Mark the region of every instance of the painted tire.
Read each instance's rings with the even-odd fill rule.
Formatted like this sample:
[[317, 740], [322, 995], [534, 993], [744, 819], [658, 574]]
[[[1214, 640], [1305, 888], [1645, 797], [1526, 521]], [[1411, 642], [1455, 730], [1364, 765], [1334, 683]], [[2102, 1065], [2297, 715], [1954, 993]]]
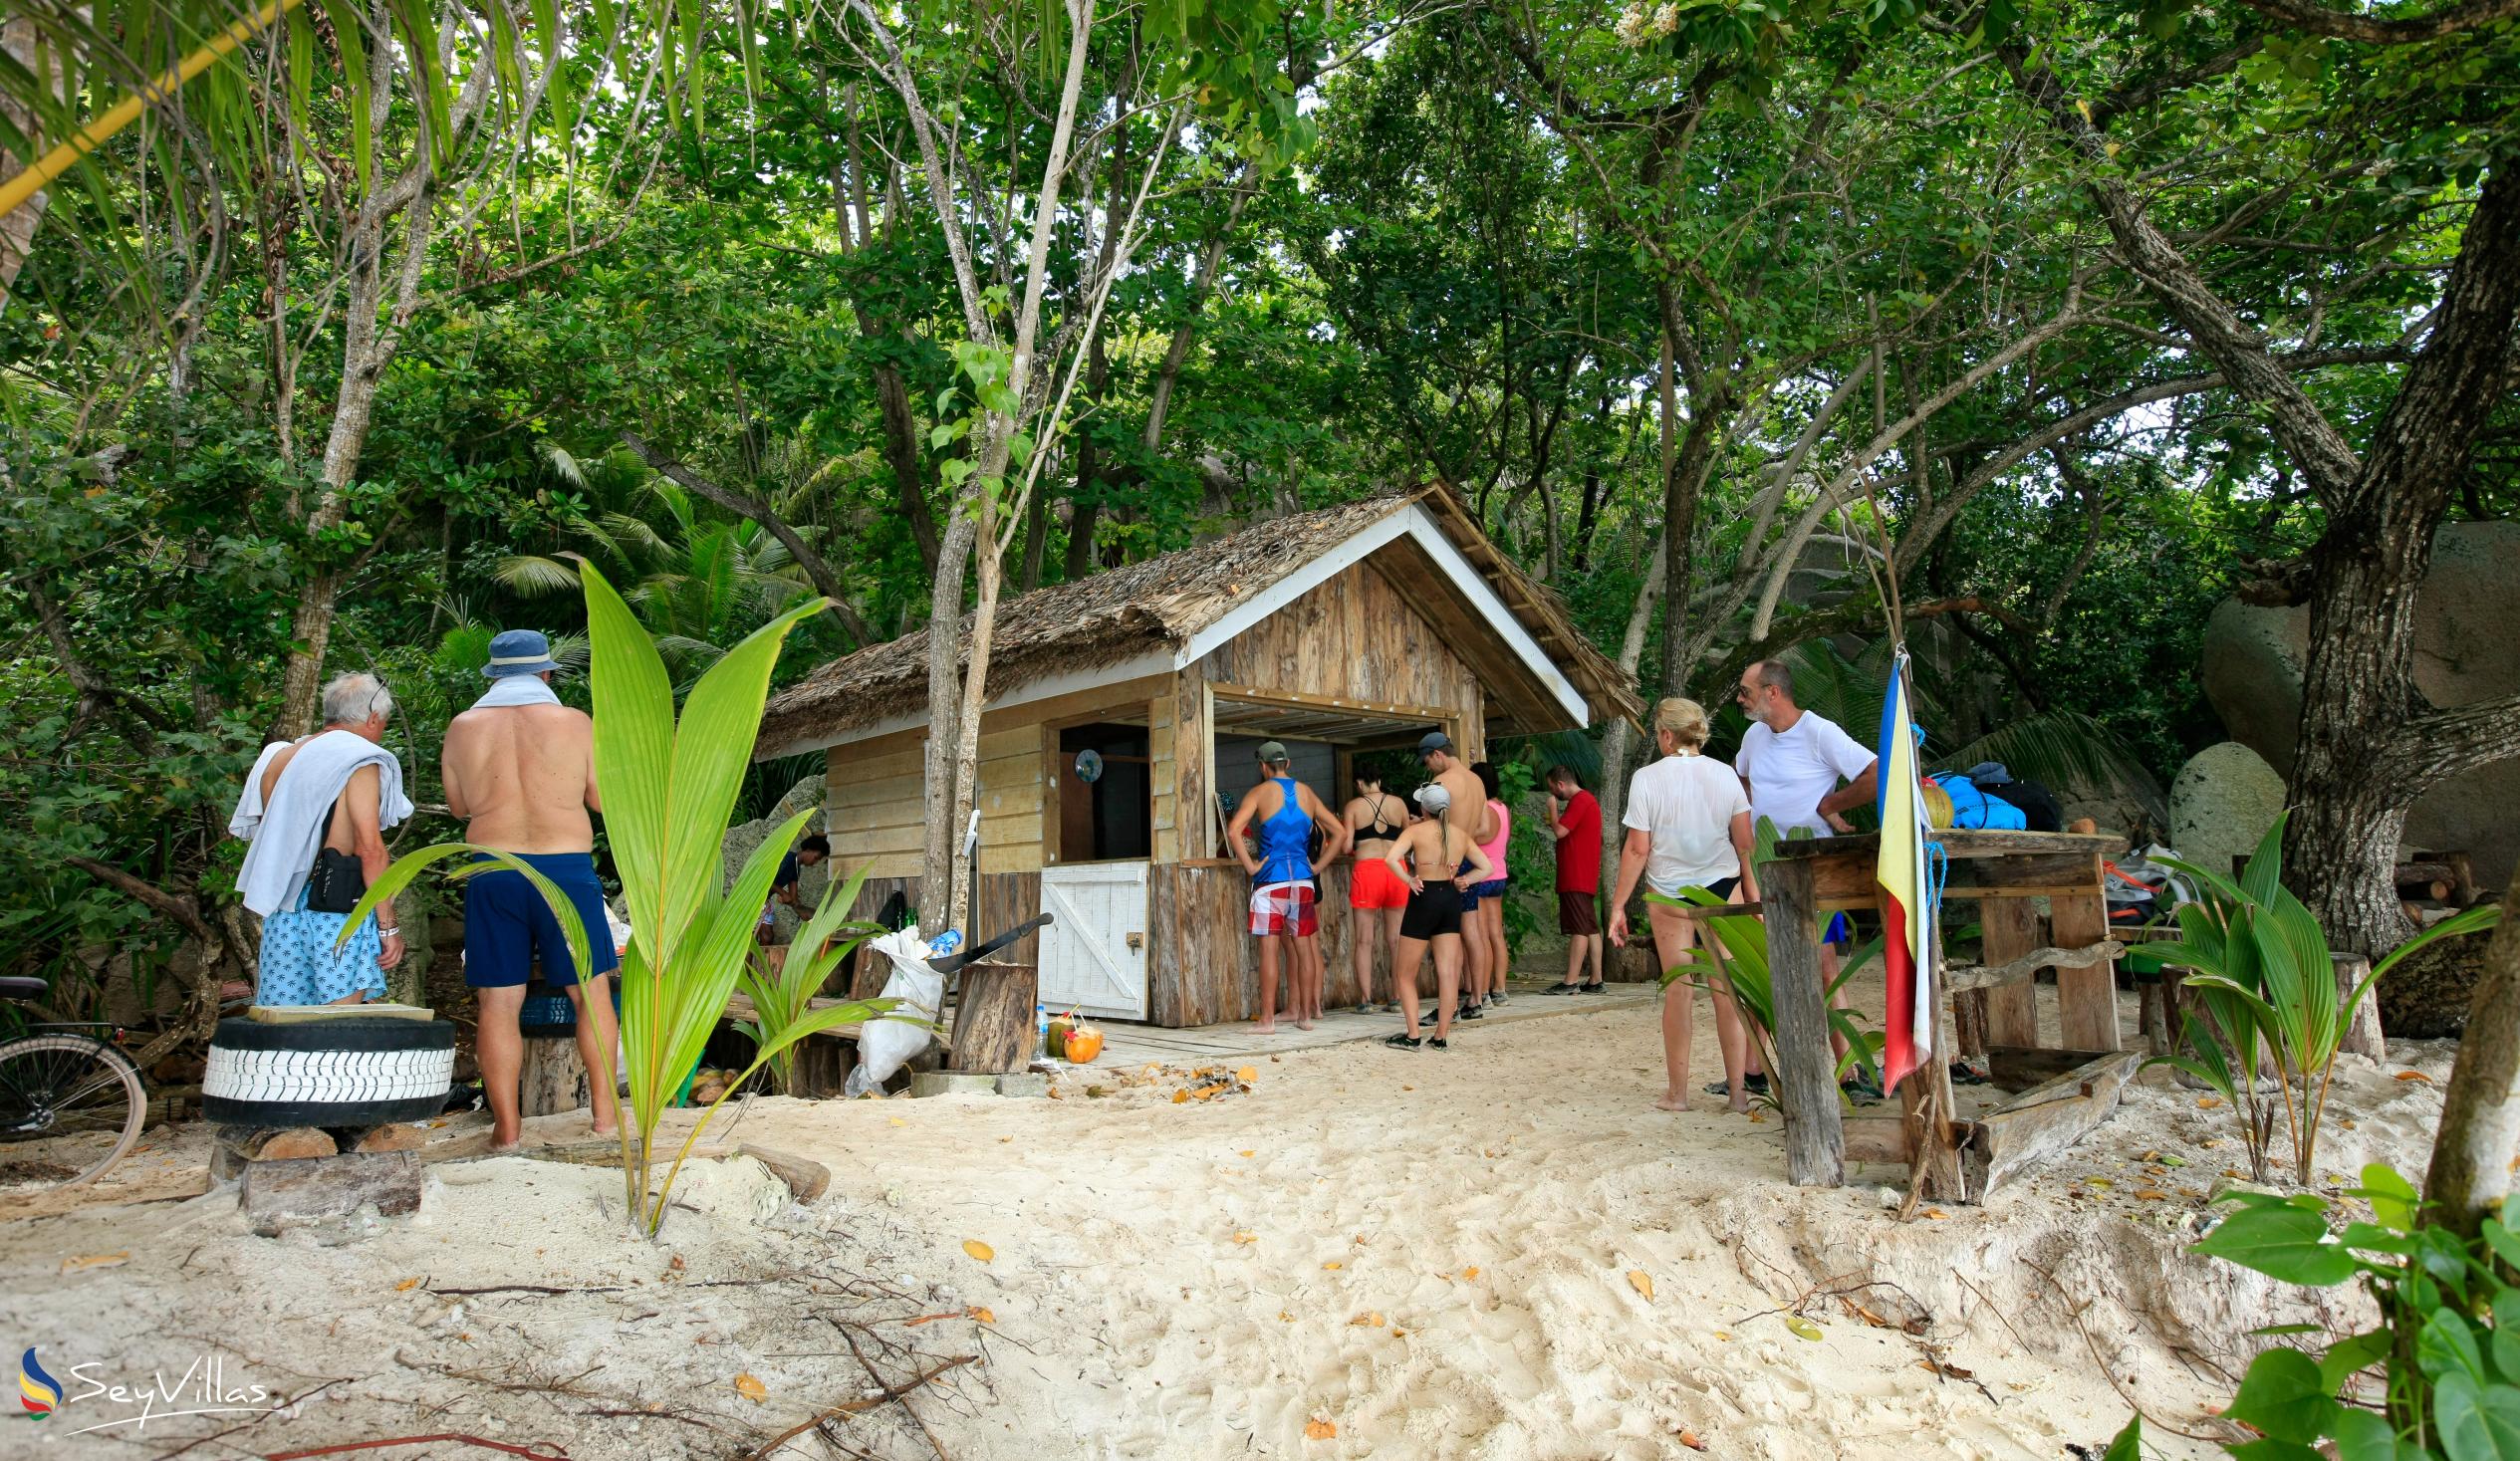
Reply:
[[203, 1080], [202, 1116], [219, 1125], [362, 1127], [426, 1118], [441, 1113], [451, 1088], [456, 1028], [449, 1022], [345, 1018], [295, 1025], [267, 1025], [236, 1017], [221, 1021], [209, 1051]]

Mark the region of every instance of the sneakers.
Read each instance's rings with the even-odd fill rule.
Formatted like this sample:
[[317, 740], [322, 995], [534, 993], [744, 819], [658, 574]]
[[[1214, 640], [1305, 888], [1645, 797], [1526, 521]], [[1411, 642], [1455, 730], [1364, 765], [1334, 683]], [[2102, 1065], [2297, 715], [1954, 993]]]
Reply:
[[1856, 1106], [1878, 1104], [1883, 1098], [1883, 1094], [1867, 1075], [1860, 1072], [1851, 1075], [1839, 1084], [1842, 1092]]
[[[1426, 1044], [1424, 1040], [1411, 1037], [1403, 1033], [1386, 1037], [1383, 1043], [1387, 1047], [1399, 1050], [1412, 1051], [1418, 1050]], [[1441, 1042], [1436, 1043], [1441, 1049]]]
[[1421, 1014], [1417, 1022], [1420, 1028], [1434, 1026], [1437, 1022], [1437, 1012], [1430, 1008]]
[[1588, 994], [1602, 994], [1606, 992], [1606, 986], [1604, 982], [1597, 981], [1581, 985], [1581, 992]]
[[1449, 1047], [1446, 1039], [1438, 1037], [1432, 1037], [1422, 1042], [1426, 1047], [1435, 1051], [1448, 1051]]
[[1476, 1021], [1484, 1018], [1484, 1011], [1480, 1004], [1473, 1003], [1464, 1006], [1457, 1011], [1455, 1017], [1456, 1021]]
[[1509, 1003], [1509, 995], [1507, 991], [1500, 989], [1491, 994], [1490, 1002], [1495, 1005], [1501, 1007]]
[[[1766, 1095], [1769, 1088], [1767, 1076], [1763, 1073], [1749, 1073], [1744, 1080], [1744, 1092], [1751, 1095]], [[1730, 1096], [1729, 1080], [1721, 1080], [1703, 1088], [1706, 1095], [1722, 1097]]]
[[1541, 993], [1545, 996], [1569, 996], [1578, 994], [1583, 991], [1584, 985], [1562, 983], [1552, 986]]

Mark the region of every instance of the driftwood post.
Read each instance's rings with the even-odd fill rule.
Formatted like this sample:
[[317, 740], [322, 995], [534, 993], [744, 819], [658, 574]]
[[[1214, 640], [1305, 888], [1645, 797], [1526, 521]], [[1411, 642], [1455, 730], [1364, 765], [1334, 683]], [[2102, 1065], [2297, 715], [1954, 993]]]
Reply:
[[1028, 1069], [1036, 1028], [1034, 1017], [1037, 973], [1034, 965], [983, 962], [965, 966], [958, 975], [959, 997], [952, 1027], [947, 1070], [966, 1073], [1019, 1074]]
[[1821, 971], [1813, 862], [1807, 858], [1787, 858], [1766, 864], [1759, 873], [1769, 944], [1778, 1064], [1776, 1075], [1784, 1107], [1789, 1180], [1796, 1185], [1839, 1186], [1844, 1177], [1844, 1134]]
[[586, 1067], [573, 1034], [555, 1037], [530, 1037], [525, 1040], [520, 1082], [520, 1114], [530, 1117], [574, 1111], [586, 1104], [589, 1093]]

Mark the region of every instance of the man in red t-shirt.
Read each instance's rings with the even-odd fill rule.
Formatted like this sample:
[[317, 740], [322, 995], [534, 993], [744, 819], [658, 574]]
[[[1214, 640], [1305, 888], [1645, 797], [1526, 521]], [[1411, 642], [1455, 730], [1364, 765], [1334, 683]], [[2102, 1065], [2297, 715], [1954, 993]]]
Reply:
[[[1603, 853], [1602, 813], [1595, 796], [1582, 788], [1573, 770], [1561, 765], [1552, 767], [1545, 777], [1548, 791], [1547, 822], [1556, 843], [1556, 885], [1558, 892], [1560, 930], [1570, 938], [1565, 980], [1547, 993], [1562, 995], [1603, 992], [1603, 939], [1597, 908], [1600, 867]], [[1581, 982], [1588, 956], [1591, 966], [1590, 982]]]

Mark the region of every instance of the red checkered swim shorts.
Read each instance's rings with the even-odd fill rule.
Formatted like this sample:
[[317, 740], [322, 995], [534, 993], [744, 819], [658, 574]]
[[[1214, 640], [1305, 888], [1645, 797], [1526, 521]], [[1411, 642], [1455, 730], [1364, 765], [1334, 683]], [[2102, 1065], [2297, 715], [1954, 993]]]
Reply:
[[1289, 935], [1306, 938], [1317, 933], [1316, 888], [1310, 882], [1277, 882], [1255, 888], [1250, 899], [1250, 932], [1257, 936]]

